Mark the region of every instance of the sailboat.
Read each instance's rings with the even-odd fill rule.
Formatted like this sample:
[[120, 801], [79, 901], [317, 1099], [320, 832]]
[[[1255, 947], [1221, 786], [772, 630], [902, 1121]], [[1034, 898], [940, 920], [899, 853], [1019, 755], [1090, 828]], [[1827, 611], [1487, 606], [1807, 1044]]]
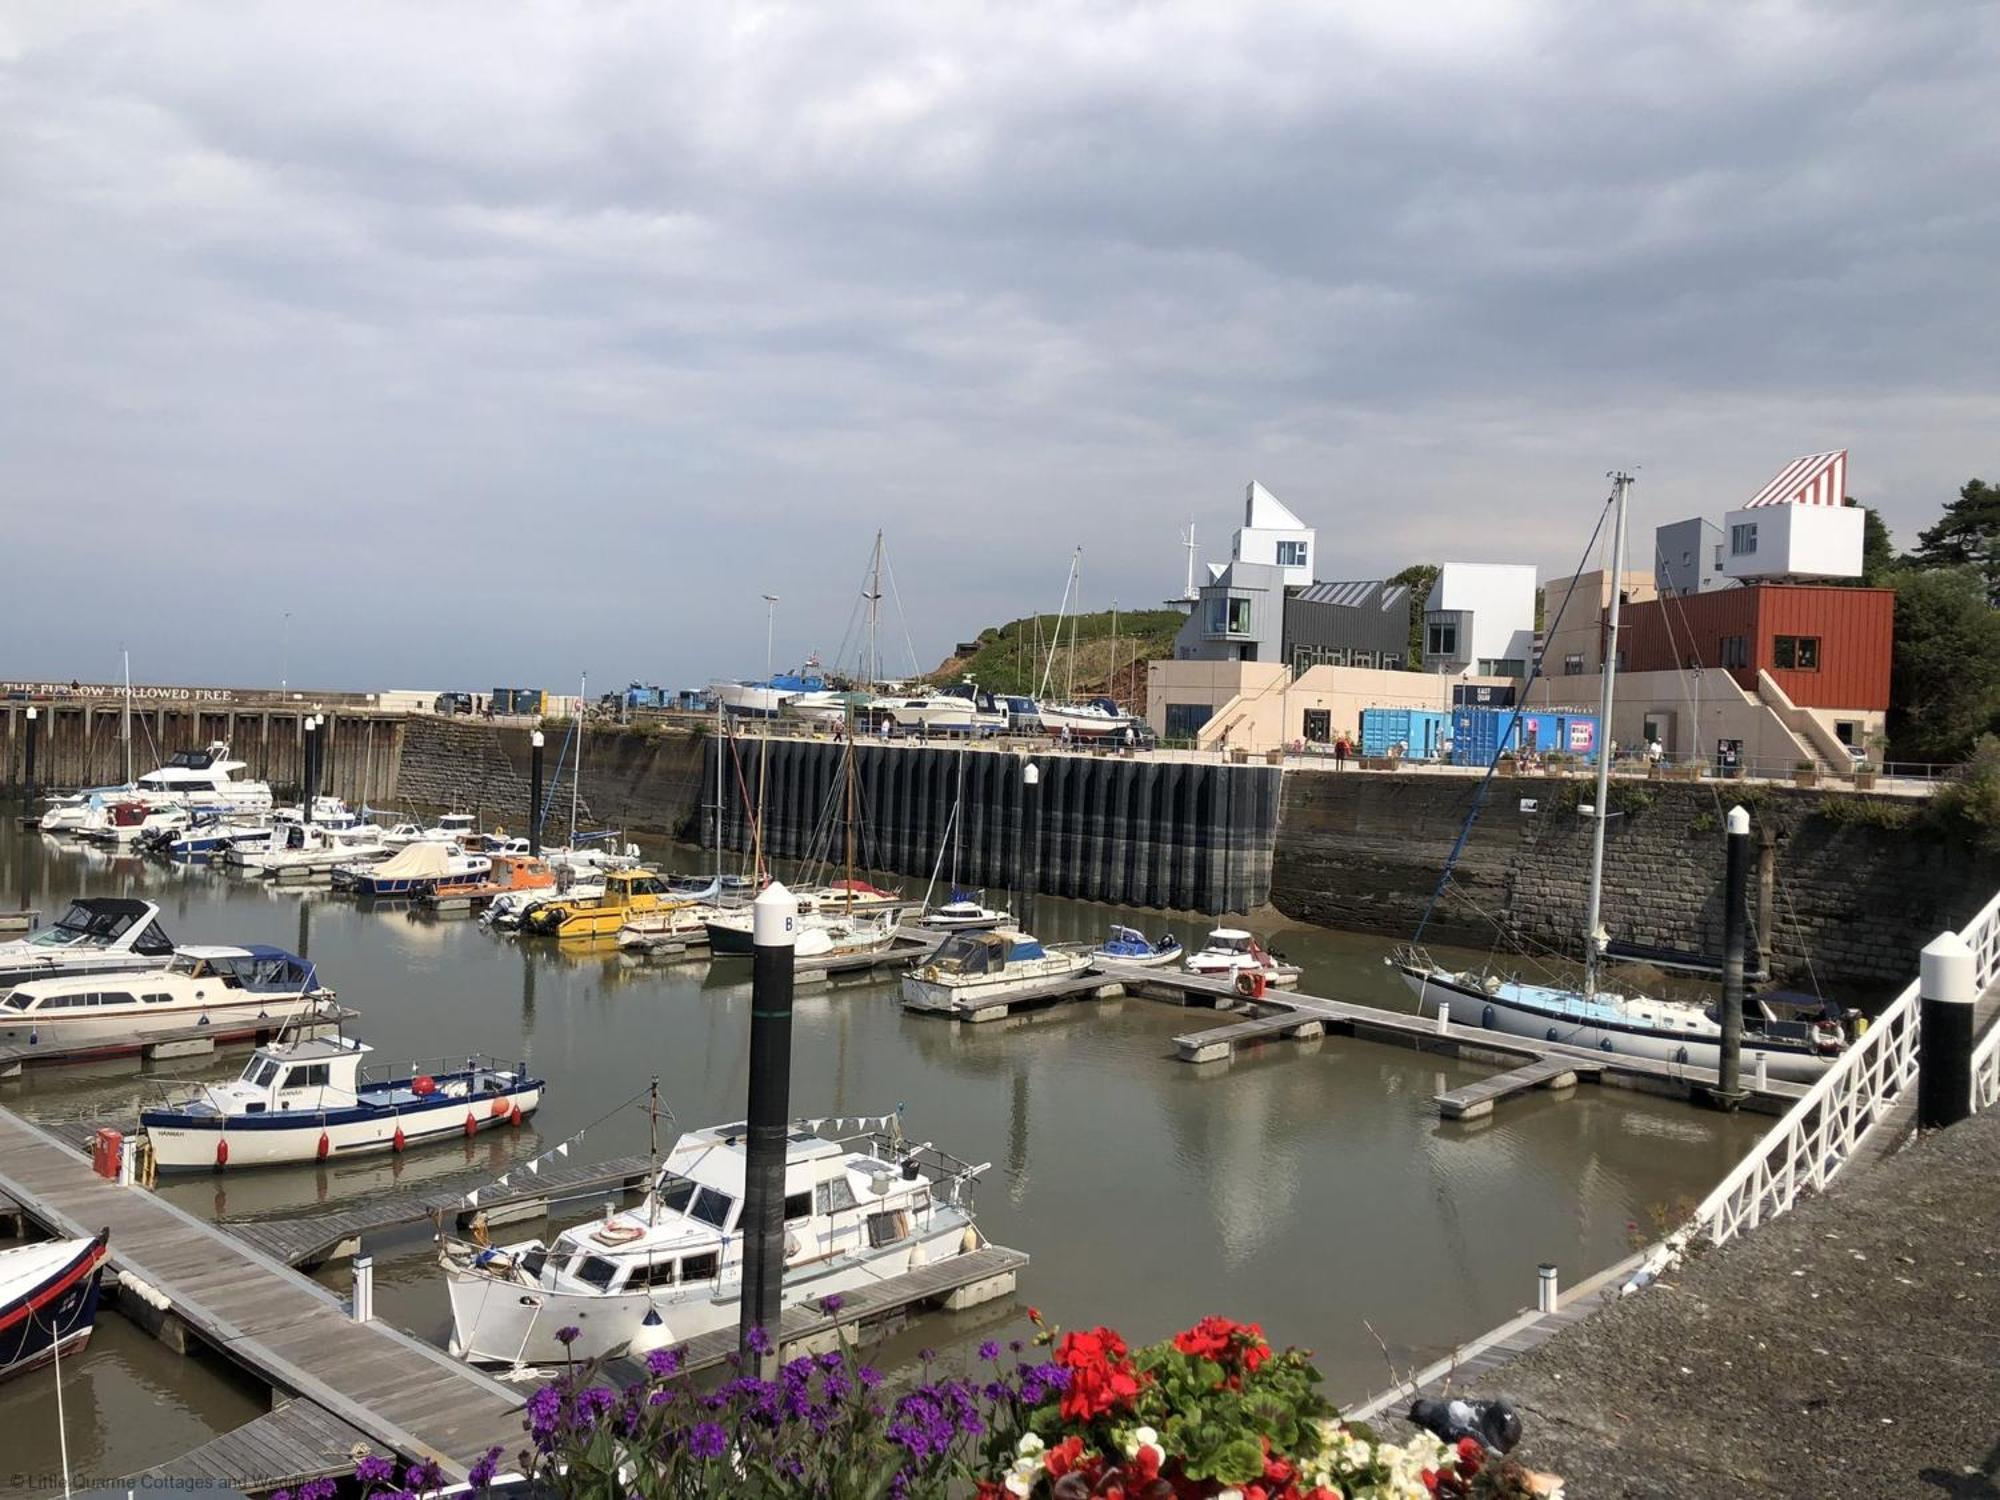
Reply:
[[918, 924], [926, 928], [944, 931], [993, 928], [1014, 921], [1010, 912], [985, 907], [982, 900], [983, 892], [965, 890], [960, 887], [959, 878], [964, 781], [965, 749], [958, 750], [954, 804], [949, 823], [951, 862], [950, 899], [927, 910]]
[[[1058, 617], [1054, 641], [1038, 693], [1040, 726], [1045, 732], [1074, 739], [1099, 739], [1124, 737], [1133, 731], [1133, 717], [1123, 712], [1112, 697], [1100, 696], [1078, 702], [1073, 694], [1081, 599], [1080, 579], [1081, 547], [1075, 551]], [[1071, 633], [1067, 702], [1058, 704], [1047, 701], [1047, 689], [1052, 675], [1065, 617], [1069, 618]], [[1069, 614], [1073, 599], [1078, 607], [1075, 615]]]
[[[1599, 970], [1610, 939], [1601, 922], [1610, 756], [1598, 755], [1591, 864], [1581, 988], [1529, 983], [1512, 976], [1444, 968], [1414, 943], [1399, 949], [1389, 960], [1417, 996], [1420, 1013], [1431, 1016], [1448, 1007], [1451, 1020], [1517, 1036], [1719, 1071], [1722, 1035], [1719, 1013], [1708, 1006], [1603, 988]], [[1746, 1014], [1742, 1047], [1765, 1054], [1769, 1077], [1808, 1083], [1825, 1071], [1846, 1045], [1845, 1032], [1829, 1018], [1786, 1019], [1760, 1004], [1757, 1015]], [[1613, 586], [1608, 611], [1602, 684], [1601, 723], [1613, 724], [1622, 592]], [[1623, 577], [1627, 512], [1632, 477], [1614, 474], [1613, 579]], [[1538, 657], [1530, 681], [1542, 668]]]

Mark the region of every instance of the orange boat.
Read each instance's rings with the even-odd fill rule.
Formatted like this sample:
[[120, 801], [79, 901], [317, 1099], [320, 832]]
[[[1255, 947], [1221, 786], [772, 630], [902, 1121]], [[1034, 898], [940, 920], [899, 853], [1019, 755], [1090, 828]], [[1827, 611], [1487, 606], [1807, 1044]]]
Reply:
[[510, 855], [494, 855], [487, 876], [481, 880], [440, 883], [423, 900], [433, 905], [465, 900], [478, 907], [507, 892], [541, 889], [554, 890], [556, 886], [555, 873], [546, 861], [538, 857]]

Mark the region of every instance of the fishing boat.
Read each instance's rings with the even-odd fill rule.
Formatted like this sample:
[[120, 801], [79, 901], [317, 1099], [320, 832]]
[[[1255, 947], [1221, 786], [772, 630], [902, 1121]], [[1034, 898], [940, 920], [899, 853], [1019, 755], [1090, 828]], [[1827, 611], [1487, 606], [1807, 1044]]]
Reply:
[[271, 945], [187, 946], [177, 950], [165, 968], [124, 974], [82, 974], [17, 982], [0, 1002], [0, 1042], [84, 1052], [133, 1052], [162, 1033], [196, 1030], [219, 1040], [275, 1032], [287, 1024], [318, 1015], [333, 997], [310, 962]]
[[517, 931], [526, 917], [539, 907], [561, 900], [586, 900], [603, 897], [605, 887], [603, 879], [577, 878], [563, 884], [563, 872], [558, 871], [558, 886], [552, 890], [536, 889], [508, 892], [495, 896], [478, 915], [482, 924], [506, 931]]
[[1079, 945], [1046, 946], [1030, 935], [1011, 929], [952, 932], [927, 960], [901, 977], [902, 1003], [921, 1009], [956, 1009], [962, 1005], [1002, 1000], [1047, 982], [1079, 974], [1090, 965], [1090, 953]]
[[[565, 1230], [550, 1243], [537, 1238], [503, 1246], [456, 1240], [443, 1242], [439, 1259], [452, 1305], [452, 1352], [473, 1363], [539, 1365], [625, 1353], [636, 1355], [737, 1325], [742, 1297], [747, 1126], [737, 1123], [688, 1132], [675, 1143], [641, 1204]], [[866, 1287], [981, 1246], [972, 1204], [973, 1181], [986, 1169], [904, 1139], [895, 1115], [843, 1136], [840, 1121], [798, 1121], [787, 1134], [784, 1170], [784, 1306], [789, 1308]]]
[[1150, 941], [1139, 931], [1128, 926], [1112, 925], [1106, 940], [1091, 952], [1093, 959], [1112, 961], [1129, 965], [1155, 967], [1171, 964], [1182, 956], [1183, 946], [1177, 937], [1170, 933], [1164, 935], [1156, 942]]
[[482, 855], [467, 854], [456, 844], [425, 839], [410, 843], [378, 863], [344, 864], [333, 868], [333, 887], [366, 897], [413, 897], [423, 894], [442, 882], [460, 882], [483, 877], [491, 870], [491, 860]]
[[70, 1238], [0, 1249], [0, 1380], [18, 1375], [62, 1357], [83, 1351], [91, 1336], [99, 1300], [99, 1274], [108, 1255], [109, 1228], [90, 1238]]
[[1010, 912], [985, 906], [980, 898], [984, 893], [953, 890], [952, 899], [927, 910], [919, 922], [921, 926], [935, 930], [964, 930], [996, 927], [1013, 921]]
[[[1604, 986], [1600, 969], [1611, 939], [1601, 920], [1610, 756], [1599, 754], [1597, 760], [1588, 902], [1583, 931], [1582, 985], [1525, 982], [1513, 973], [1450, 969], [1438, 963], [1414, 940], [1387, 959], [1416, 996], [1420, 1012], [1429, 1016], [1448, 1006], [1452, 1021], [1508, 1034], [1719, 1071], [1722, 1037], [1719, 1012], [1708, 1006]], [[1822, 1075], [1848, 1044], [1845, 1030], [1833, 1016], [1785, 1017], [1768, 1005], [1746, 1006], [1741, 1047], [1764, 1054], [1768, 1077], [1807, 1083]], [[1606, 613], [1600, 723], [1612, 725], [1618, 671], [1621, 592], [1613, 588]], [[1613, 576], [1622, 576], [1631, 477], [1619, 473], [1608, 505], [1613, 513]], [[1542, 672], [1538, 655], [1529, 681]]]
[[490, 855], [491, 867], [484, 878], [440, 882], [420, 899], [433, 906], [460, 901], [481, 907], [501, 895], [522, 892], [556, 893], [556, 874], [545, 860], [525, 854], [498, 853]]
[[371, 1048], [356, 1039], [337, 1037], [269, 1043], [258, 1048], [236, 1081], [202, 1087], [164, 1107], [142, 1111], [140, 1121], [161, 1170], [215, 1170], [305, 1162], [378, 1152], [397, 1152], [440, 1139], [468, 1139], [481, 1130], [518, 1125], [537, 1108], [546, 1085], [521, 1063], [508, 1068], [491, 1059], [468, 1057], [430, 1071], [370, 1081], [362, 1065]]
[[614, 935], [631, 916], [653, 912], [676, 904], [693, 905], [706, 897], [674, 895], [663, 878], [647, 868], [608, 871], [601, 894], [594, 896], [570, 896], [539, 905], [522, 917], [520, 926], [524, 932], [570, 940]]
[[1241, 975], [1261, 975], [1266, 986], [1286, 986], [1296, 984], [1301, 976], [1301, 969], [1266, 951], [1252, 934], [1242, 929], [1222, 927], [1211, 930], [1203, 947], [1185, 958], [1184, 966], [1190, 974], [1233, 979]]
[[342, 865], [357, 869], [387, 859], [392, 851], [381, 841], [382, 829], [363, 822], [346, 828], [315, 824], [285, 823], [278, 825], [269, 846], [260, 849], [233, 843], [223, 854], [224, 863], [251, 875], [277, 877], [329, 873]]
[[163, 968], [174, 955], [174, 945], [161, 924], [158, 904], [130, 898], [84, 897], [74, 899], [54, 923], [28, 937], [0, 943], [0, 987], [28, 980], [78, 974], [102, 974]]

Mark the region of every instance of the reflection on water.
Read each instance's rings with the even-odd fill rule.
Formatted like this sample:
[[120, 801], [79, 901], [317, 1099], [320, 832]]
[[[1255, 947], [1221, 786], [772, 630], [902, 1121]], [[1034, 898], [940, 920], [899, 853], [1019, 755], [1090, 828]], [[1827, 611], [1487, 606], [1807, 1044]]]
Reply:
[[[1196, 1070], [1173, 1060], [1172, 1038], [1209, 1018], [1145, 1000], [1082, 1004], [977, 1029], [902, 1014], [892, 980], [801, 990], [794, 1023], [793, 1105], [799, 1114], [905, 1111], [910, 1132], [989, 1167], [979, 1200], [986, 1233], [1033, 1256], [1020, 1290], [1058, 1324], [1112, 1322], [1137, 1339], [1155, 1338], [1209, 1311], [1259, 1320], [1280, 1340], [1312, 1346], [1335, 1394], [1351, 1397], [1382, 1383], [1383, 1365], [1364, 1318], [1404, 1365], [1445, 1351], [1531, 1302], [1536, 1263], [1554, 1260], [1570, 1282], [1615, 1260], [1662, 1215], [1705, 1192], [1757, 1134], [1759, 1122], [1697, 1115], [1683, 1105], [1593, 1086], [1513, 1100], [1482, 1125], [1441, 1123], [1432, 1096], [1491, 1070], [1368, 1042], [1274, 1043], [1229, 1064]], [[534, 1125], [384, 1161], [168, 1181], [161, 1191], [195, 1214], [252, 1217], [482, 1181], [580, 1128], [584, 1159], [646, 1149], [644, 1109], [618, 1107], [656, 1074], [683, 1126], [742, 1116], [748, 1048], [749, 965], [637, 961], [609, 947], [514, 942], [466, 922], [140, 861], [85, 854], [8, 828], [0, 837], [0, 899], [31, 885], [44, 907], [76, 890], [141, 893], [164, 904], [182, 941], [267, 941], [307, 950], [385, 1063], [473, 1051], [525, 1058], [552, 1081]], [[1304, 967], [1310, 991], [1408, 1009], [1378, 939], [1255, 924]], [[125, 1070], [40, 1075], [0, 1087], [0, 1103], [40, 1116], [128, 1115], [164, 1078]], [[379, 1308], [394, 1321], [441, 1341], [446, 1308], [423, 1229], [376, 1244]], [[1014, 1316], [1007, 1306], [923, 1319], [887, 1351], [966, 1346]], [[1097, 938], [1119, 911], [1043, 898], [1036, 907], [1042, 937]], [[1146, 914], [1135, 925], [1197, 943], [1209, 924]], [[242, 1067], [239, 1052], [173, 1076], [228, 1077]], [[321, 1274], [344, 1287], [345, 1266]]]

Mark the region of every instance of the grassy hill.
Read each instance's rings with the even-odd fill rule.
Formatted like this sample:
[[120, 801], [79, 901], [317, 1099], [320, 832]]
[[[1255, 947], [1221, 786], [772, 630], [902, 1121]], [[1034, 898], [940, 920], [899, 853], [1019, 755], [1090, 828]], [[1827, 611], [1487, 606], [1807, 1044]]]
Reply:
[[[1177, 610], [1161, 609], [1117, 613], [1115, 639], [1110, 611], [1070, 617], [1062, 621], [1062, 637], [1048, 681], [1051, 697], [1064, 697], [1072, 680], [1079, 698], [1108, 692], [1123, 704], [1142, 705], [1146, 661], [1171, 655], [1173, 639], [1185, 619]], [[1032, 694], [1040, 684], [1054, 641], [1058, 618], [1054, 613], [1022, 618], [979, 633], [971, 653], [949, 657], [928, 678], [941, 684], [969, 677], [997, 692]]]

